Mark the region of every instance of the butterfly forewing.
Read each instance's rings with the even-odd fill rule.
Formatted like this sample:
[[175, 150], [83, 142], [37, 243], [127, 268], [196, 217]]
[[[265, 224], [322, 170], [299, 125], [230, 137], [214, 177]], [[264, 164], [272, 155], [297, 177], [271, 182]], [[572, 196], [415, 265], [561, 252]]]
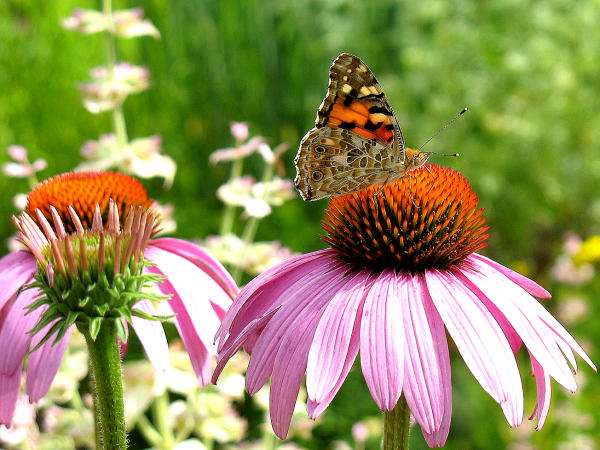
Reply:
[[318, 110], [314, 127], [319, 128], [327, 126], [348, 129], [368, 139], [377, 139], [389, 146], [397, 146], [399, 151], [404, 149], [404, 140], [391, 106], [376, 78], [366, 65], [357, 57], [343, 52], [333, 63], [330, 69], [328, 91]]

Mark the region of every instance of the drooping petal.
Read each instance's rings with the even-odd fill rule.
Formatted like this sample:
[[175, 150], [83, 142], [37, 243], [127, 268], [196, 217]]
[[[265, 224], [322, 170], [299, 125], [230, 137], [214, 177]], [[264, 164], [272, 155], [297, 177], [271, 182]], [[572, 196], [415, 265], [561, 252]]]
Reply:
[[274, 432], [281, 439], [286, 439], [301, 383], [305, 372], [309, 349], [319, 319], [316, 315], [306, 320], [296, 322], [287, 334], [283, 336], [274, 361], [271, 381], [269, 402], [270, 406], [270, 417]]
[[6, 255], [0, 259], [0, 285], [2, 288], [0, 291], [0, 309], [4, 306], [7, 301], [12, 298], [19, 288], [33, 280], [33, 273], [36, 271], [37, 263], [32, 254], [26, 251], [18, 251]]
[[[219, 303], [227, 300], [228, 296], [218, 284], [202, 270], [186, 259], [157, 247], [148, 247], [144, 255], [156, 264], [156, 269], [166, 276], [170, 285], [177, 295], [170, 300], [172, 309], [178, 314], [175, 321], [179, 321], [179, 315], [185, 310], [197, 335], [207, 348], [211, 348], [214, 336], [220, 324], [220, 319], [211, 305], [209, 300]], [[167, 293], [160, 284], [159, 289], [166, 293], [173, 294], [169, 288]]]
[[[150, 320], [135, 316], [132, 316], [132, 325], [144, 349], [149, 360], [155, 369], [159, 372], [164, 372], [168, 371], [170, 366], [168, 344], [161, 321]], [[150, 315], [156, 314], [156, 310], [150, 300], [145, 299], [136, 303], [134, 308]]]
[[231, 339], [227, 340], [222, 350], [218, 352], [217, 359], [217, 364], [212, 377], [212, 383], [216, 384], [217, 380], [229, 359], [241, 348], [244, 346], [250, 341], [252, 348], [260, 336], [261, 331], [271, 319], [278, 310], [275, 310], [259, 318], [250, 321], [246, 327], [237, 335], [235, 339]]
[[576, 391], [576, 383], [558, 343], [562, 340], [595, 369], [594, 365], [586, 354], [570, 335], [537, 301], [521, 288], [489, 265], [473, 260], [471, 264], [475, 270], [462, 270], [461, 281], [472, 291], [485, 302], [492, 302], [506, 317], [520, 336], [529, 351], [551, 376], [570, 391]]
[[341, 387], [351, 369], [358, 354], [360, 343], [360, 320], [362, 316], [362, 310], [364, 303], [364, 299], [363, 299], [356, 314], [356, 318], [348, 346], [345, 359], [339, 377], [327, 395], [326, 395], [318, 402], [317, 402], [308, 397], [307, 406], [307, 412], [310, 418], [314, 419], [324, 412], [331, 402]]
[[523, 396], [521, 380], [512, 350], [504, 334], [496, 321], [477, 296], [468, 289], [450, 272], [433, 271], [426, 271], [425, 278], [433, 302], [468, 367], [485, 391], [489, 393], [501, 406], [511, 426], [516, 426], [522, 421], [523, 409]]
[[371, 395], [380, 409], [384, 411], [388, 411], [394, 408], [401, 394], [404, 375], [404, 331], [401, 304], [401, 300], [393, 271], [387, 270], [378, 276], [377, 280], [370, 288], [366, 295], [361, 322], [360, 342], [361, 368]]
[[280, 294], [299, 279], [312, 272], [325, 272], [336, 265], [335, 261], [331, 258], [333, 252], [325, 250], [292, 258], [272, 267], [255, 278], [246, 285], [235, 299], [221, 325], [215, 337], [218, 342], [219, 352], [223, 348], [227, 337], [235, 339], [236, 335], [244, 329], [247, 323], [281, 306], [288, 299]]
[[12, 304], [7, 304], [0, 312], [0, 342], [7, 343], [11, 345], [5, 345], [0, 354], [0, 374], [8, 375], [13, 374], [15, 370], [20, 369], [23, 363], [25, 355], [29, 349], [32, 337], [28, 333], [33, 327], [38, 320], [42, 312], [42, 308], [38, 308], [25, 316], [26, 308], [40, 292], [36, 289], [29, 289], [20, 293], [16, 298]]
[[[171, 238], [155, 238], [148, 243], [152, 246], [158, 247], [168, 252], [176, 254], [195, 264], [205, 272], [232, 298], [234, 298], [238, 292], [238, 288], [235, 282], [227, 270], [213, 256], [197, 245], [191, 242], [179, 239]], [[226, 310], [229, 308], [231, 301], [220, 306]]]
[[271, 374], [276, 355], [283, 338], [297, 322], [306, 321], [332, 299], [348, 283], [344, 278], [345, 269], [339, 268], [326, 273], [300, 280], [289, 287], [289, 291], [285, 291], [282, 295], [287, 301], [273, 316], [265, 327], [255, 345], [246, 375], [246, 389], [252, 395], [262, 387]]
[[[451, 384], [448, 345], [442, 320], [432, 303], [427, 289], [420, 280], [409, 275], [399, 275], [400, 290], [405, 334], [405, 363], [404, 394], [411, 412], [421, 427], [425, 435], [432, 435], [441, 429], [444, 417], [449, 416], [452, 408], [451, 399]], [[444, 435], [442, 445], [446, 438], [448, 429]]]
[[[364, 293], [368, 272], [360, 272], [352, 278], [352, 286], [342, 295], [337, 295], [329, 302], [317, 327], [308, 357], [306, 381], [308, 396], [315, 404], [319, 404], [327, 398], [338, 382], [348, 359], [352, 335], [357, 323], [357, 313], [364, 299]], [[354, 350], [358, 351], [358, 346], [355, 346]]]
[[476, 260], [486, 264], [500, 272], [531, 295], [540, 298], [551, 298], [551, 294], [546, 290], [535, 282], [524, 276], [482, 255], [473, 252], [465, 261], [468, 265], [472, 260]]
[[19, 368], [12, 373], [5, 374], [0, 372], [0, 424], [4, 424], [5, 426], [10, 427], [14, 413], [18, 396], [21, 378], [21, 369]]
[[[192, 366], [201, 386], [208, 384], [210, 381], [210, 371], [212, 363], [209, 352], [205, 343], [197, 330], [197, 325], [191, 316], [190, 312], [171, 283], [170, 277], [160, 284], [159, 288], [164, 294], [171, 295], [171, 298], [166, 302], [166, 306], [175, 314], [175, 324], [180, 336], [189, 355]], [[150, 272], [163, 275], [157, 267], [148, 268]], [[196, 321], [202, 320], [202, 317], [195, 317]], [[198, 325], [203, 326], [200, 322]], [[205, 303], [201, 301], [197, 303]]]
[[530, 418], [537, 417], [537, 423], [536, 430], [540, 430], [544, 424], [549, 410], [551, 398], [551, 382], [549, 374], [544, 369], [530, 353], [533, 373], [536, 382], [537, 394], [536, 404]]
[[[54, 344], [54, 338], [50, 338], [45, 342], [36, 350], [29, 355], [28, 360], [26, 374], [26, 392], [31, 403], [37, 402], [46, 395], [49, 390], [63, 359], [73, 327], [71, 325], [58, 343]], [[31, 349], [35, 347], [55, 322], [52, 322], [37, 333], [33, 338], [31, 342]]]

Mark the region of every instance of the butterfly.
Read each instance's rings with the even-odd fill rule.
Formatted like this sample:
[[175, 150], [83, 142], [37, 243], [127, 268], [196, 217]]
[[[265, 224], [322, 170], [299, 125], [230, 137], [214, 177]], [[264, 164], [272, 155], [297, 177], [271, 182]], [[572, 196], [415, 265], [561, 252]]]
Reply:
[[426, 163], [431, 153], [407, 148], [400, 128], [392, 108], [380, 85], [367, 65], [356, 56], [343, 52], [334, 61], [330, 69], [328, 91], [318, 110], [314, 128], [303, 137], [295, 161], [296, 170], [295, 185], [305, 201], [312, 201], [331, 196], [338, 196], [362, 190], [372, 185], [384, 185], [402, 178], [405, 174], [422, 166]]

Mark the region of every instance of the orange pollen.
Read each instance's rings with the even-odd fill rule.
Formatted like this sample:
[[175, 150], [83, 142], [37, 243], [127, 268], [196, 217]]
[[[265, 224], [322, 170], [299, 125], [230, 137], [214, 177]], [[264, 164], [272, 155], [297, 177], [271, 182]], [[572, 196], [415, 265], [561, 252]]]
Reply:
[[41, 183], [29, 194], [27, 203], [26, 212], [37, 222], [36, 210], [40, 210], [50, 223], [52, 223], [51, 206], [55, 208], [64, 223], [67, 232], [74, 232], [75, 228], [68, 210], [69, 205], [73, 208], [79, 217], [84, 229], [91, 229], [94, 211], [98, 204], [104, 224], [108, 219], [109, 201], [111, 198], [118, 209], [121, 225], [131, 207], [141, 207], [147, 210], [153, 203], [143, 186], [138, 180], [130, 176], [118, 173], [106, 172], [71, 172], [48, 179]]
[[483, 216], [483, 209], [477, 209], [477, 197], [467, 180], [458, 172], [428, 163], [425, 168], [411, 172], [396, 182], [386, 185], [378, 195], [380, 186], [372, 186], [359, 192], [331, 199], [323, 223], [323, 229], [326, 235], [321, 238], [338, 252], [340, 259], [359, 268], [369, 268], [378, 271], [388, 268], [416, 273], [431, 269], [448, 269], [464, 260], [468, 255], [486, 246], [488, 227]]

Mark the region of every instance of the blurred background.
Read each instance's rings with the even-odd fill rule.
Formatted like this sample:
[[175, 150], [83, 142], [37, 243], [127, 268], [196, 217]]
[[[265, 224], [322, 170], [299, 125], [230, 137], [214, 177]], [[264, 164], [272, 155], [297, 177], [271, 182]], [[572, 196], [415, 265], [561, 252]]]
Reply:
[[[301, 137], [313, 126], [316, 111], [326, 91], [330, 64], [341, 51], [358, 55], [374, 72], [392, 104], [408, 145], [416, 148], [466, 105], [470, 111], [431, 143], [427, 150], [445, 153], [460, 152], [461, 158], [433, 157], [433, 162], [459, 170], [471, 183], [490, 226], [489, 245], [483, 253], [537, 281], [553, 293], [553, 300], [543, 301], [599, 364], [600, 281], [594, 276], [600, 249], [592, 238], [600, 233], [600, 2], [553, 0], [542, 2], [505, 0], [484, 3], [468, 1], [401, 1], [354, 2], [347, 0], [264, 1], [206, 0], [114, 0], [114, 8], [142, 7], [162, 38], [120, 39], [117, 43], [118, 60], [148, 67], [151, 89], [127, 99], [123, 106], [129, 139], [157, 134], [162, 137], [162, 151], [177, 163], [177, 172], [169, 190], [157, 176], [143, 182], [157, 201], [173, 205], [178, 237], [202, 239], [219, 233], [223, 206], [215, 191], [230, 177], [229, 163], [209, 164], [209, 155], [218, 148], [234, 146], [230, 122], [247, 121], [250, 134], [264, 136], [271, 147], [288, 142], [289, 150], [281, 156], [286, 178], [294, 178], [293, 160]], [[49, 166], [37, 175], [41, 179], [72, 169], [83, 161], [80, 151], [83, 144], [113, 130], [110, 113], [91, 114], [82, 107], [77, 84], [88, 79], [90, 70], [105, 63], [105, 39], [102, 33], [86, 36], [64, 29], [60, 22], [76, 8], [100, 8], [100, 2], [84, 0], [43, 1], [7, 0], [0, 3], [0, 164], [10, 160], [3, 149], [16, 144], [28, 149], [30, 159], [44, 158]], [[454, 410], [447, 448], [590, 449], [600, 446], [600, 382], [587, 366], [578, 374], [579, 391], [573, 396], [553, 382], [553, 405], [543, 430], [534, 432], [535, 421], [510, 430], [499, 407], [482, 390], [459, 359], [453, 362]], [[377, 431], [356, 437], [351, 430], [380, 416], [356, 368], [322, 419], [305, 433], [294, 434], [293, 442], [303, 448], [377, 448]], [[257, 241], [278, 241], [293, 252], [306, 252], [324, 248], [318, 234], [326, 201], [305, 203], [297, 195], [265, 216], [256, 230]], [[10, 199], [29, 188], [26, 181], [1, 176], [0, 239], [3, 255], [14, 228], [9, 217], [18, 211]], [[238, 401], [236, 411], [248, 421], [245, 441], [260, 440], [262, 416], [245, 399]], [[518, 354], [525, 390], [526, 415], [534, 409], [535, 388], [527, 356]], [[244, 171], [260, 179], [264, 164], [258, 153], [246, 158]], [[232, 231], [241, 235], [245, 219], [237, 213]], [[420, 431], [414, 430], [412, 448], [425, 448]]]

